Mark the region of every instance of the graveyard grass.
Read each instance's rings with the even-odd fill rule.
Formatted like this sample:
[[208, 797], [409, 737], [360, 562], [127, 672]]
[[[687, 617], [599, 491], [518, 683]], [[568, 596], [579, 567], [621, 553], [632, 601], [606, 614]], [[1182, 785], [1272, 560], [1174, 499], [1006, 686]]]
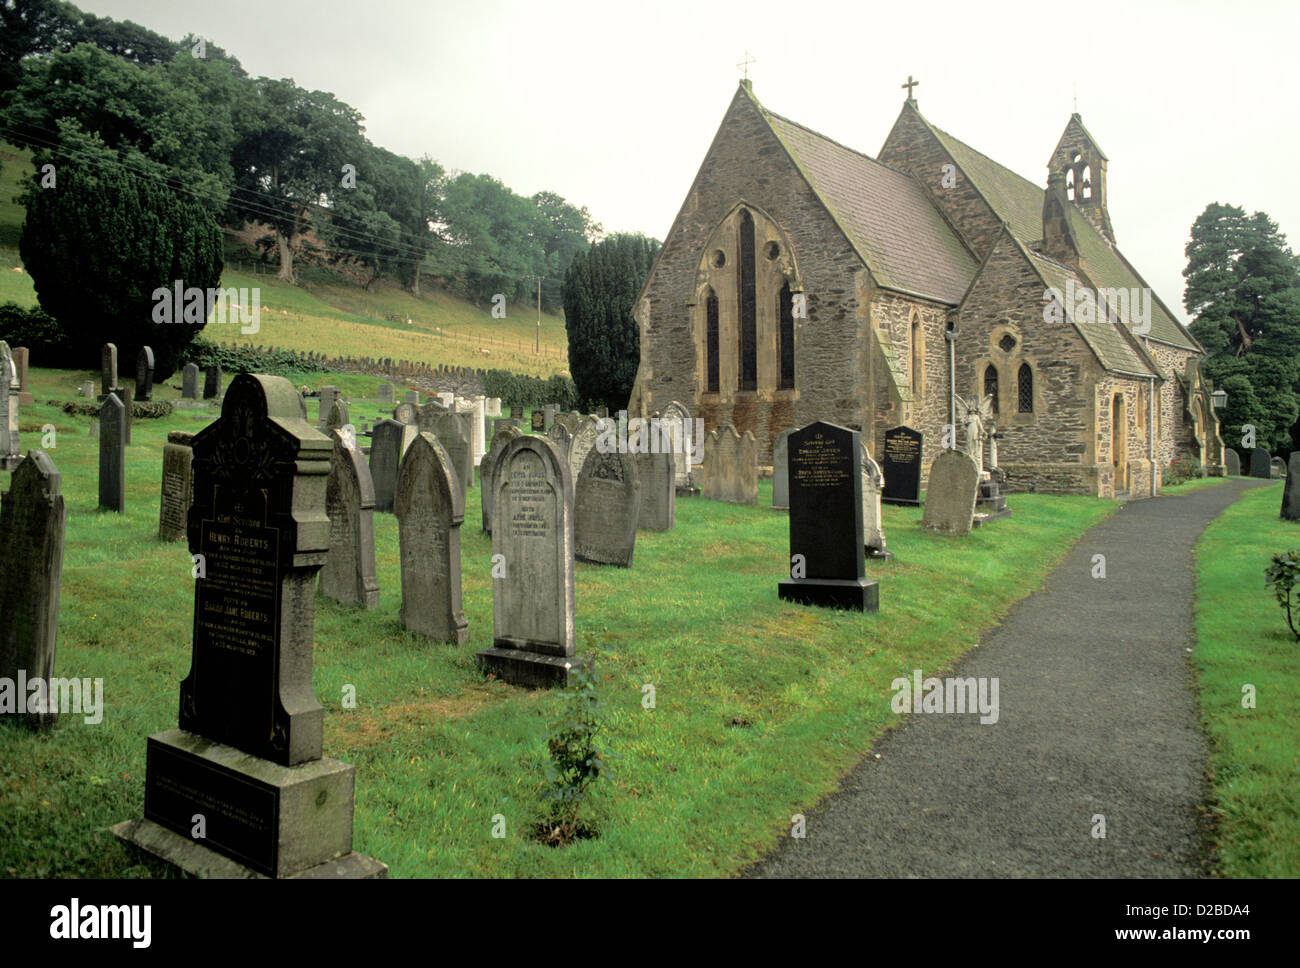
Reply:
[[[885, 507], [885, 524], [894, 563], [868, 565], [868, 576], [881, 579], [881, 612], [869, 616], [780, 603], [776, 586], [787, 570], [788, 518], [769, 509], [771, 482], [764, 481], [757, 508], [682, 498], [674, 532], [639, 532], [632, 570], [576, 564], [578, 651], [593, 655], [609, 714], [598, 744], [612, 755], [613, 778], [596, 784], [581, 814], [601, 835], [557, 849], [533, 842], [529, 829], [543, 811], [547, 733], [560, 712], [560, 697], [484, 680], [474, 667], [473, 653], [492, 644], [491, 540], [480, 532], [479, 490], [470, 490], [462, 532], [463, 588], [471, 641], [462, 649], [420, 639], [400, 626], [397, 527], [392, 515], [375, 515], [381, 607], [365, 613], [317, 597], [314, 689], [326, 709], [324, 753], [356, 765], [355, 849], [390, 864], [392, 876], [733, 876], [789, 835], [792, 815], [812, 808], [899, 718], [890, 711], [890, 682], [916, 668], [942, 676], [1016, 601], [1035, 590], [1082, 532], [1114, 511], [1115, 504], [1082, 497], [1012, 495], [1013, 515], [960, 540], [924, 535], [918, 508]], [[68, 416], [45, 400], [69, 397], [85, 373], [32, 369], [37, 405], [23, 411], [24, 447], [39, 445], [40, 425], [51, 422], [59, 435], [50, 453], [60, 470], [68, 510], [56, 676], [103, 677], [105, 712], [98, 726], [66, 713], [48, 735], [35, 737], [12, 724], [0, 724], [0, 877], [166, 876], [165, 867], [119, 844], [106, 828], [143, 812], [146, 736], [176, 726], [180, 680], [189, 672], [193, 590], [187, 546], [157, 541], [161, 457], [167, 429], [198, 430], [216, 410], [178, 410], [165, 420], [136, 420], [128, 454], [126, 515], [97, 512], [97, 443], [87, 436], [89, 418]], [[380, 417], [373, 379], [317, 374], [294, 382], [339, 385], [350, 399], [353, 423]], [[643, 709], [644, 685], [655, 686], [655, 709]], [[355, 686], [356, 709], [343, 708], [345, 687]], [[505, 838], [491, 836], [497, 814], [505, 817]]]
[[[1210, 772], [1213, 841], [1217, 849], [1217, 870], [1223, 877], [1300, 877], [1300, 758], [1295, 741], [1296, 723], [1300, 721], [1300, 647], [1286, 626], [1283, 611], [1265, 582], [1264, 571], [1274, 553], [1300, 547], [1300, 523], [1280, 519], [1281, 487], [1279, 482], [1247, 492], [1210, 524], [1197, 545], [1196, 667], [1199, 677], [1203, 721], [1212, 745]], [[1242, 708], [1243, 686], [1256, 687], [1256, 709]]]

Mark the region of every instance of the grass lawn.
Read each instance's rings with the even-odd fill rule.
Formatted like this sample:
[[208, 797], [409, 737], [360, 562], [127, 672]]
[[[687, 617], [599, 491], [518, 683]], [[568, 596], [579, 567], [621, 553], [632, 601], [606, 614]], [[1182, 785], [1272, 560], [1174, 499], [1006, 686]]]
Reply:
[[[1300, 646], [1286, 626], [1284, 613], [1265, 582], [1264, 571], [1274, 553], [1300, 548], [1300, 523], [1280, 520], [1281, 481], [1248, 492], [1209, 525], [1197, 545], [1196, 666], [1199, 675], [1203, 721], [1211, 742], [1212, 801], [1218, 870], [1224, 877], [1300, 877], [1300, 745], [1296, 738], [1300, 717]], [[1254, 686], [1255, 708], [1243, 708], [1243, 686]]]
[[[380, 607], [369, 614], [317, 600], [314, 684], [326, 712], [324, 753], [356, 764], [356, 849], [390, 864], [393, 876], [727, 876], [736, 874], [790, 832], [790, 818], [837, 788], [840, 779], [894, 722], [889, 682], [917, 667], [939, 676], [1019, 599], [1035, 590], [1083, 531], [1113, 512], [1116, 504], [1083, 497], [1013, 495], [1014, 515], [957, 540], [922, 534], [919, 509], [886, 506], [884, 514], [893, 563], [867, 565], [882, 584], [880, 614], [837, 613], [779, 602], [776, 589], [788, 566], [788, 518], [769, 509], [771, 482], [762, 482], [758, 508], [679, 499], [675, 531], [639, 534], [633, 569], [576, 565], [577, 631], [580, 651], [593, 654], [609, 713], [602, 742], [619, 759], [584, 807], [601, 836], [556, 849], [535, 843], [529, 833], [545, 791], [546, 735], [560, 708], [558, 695], [483, 681], [472, 653], [491, 644], [490, 540], [479, 532], [479, 490], [469, 492], [462, 536], [463, 589], [471, 641], [462, 649], [423, 640], [400, 626], [397, 526], [390, 515], [375, 515]], [[56, 674], [104, 678], [105, 713], [99, 726], [64, 715], [53, 732], [38, 737], [10, 724], [0, 725], [0, 873], [28, 877], [151, 876], [164, 869], [120, 845], [105, 828], [143, 811], [145, 737], [176, 725], [179, 680], [188, 672], [193, 592], [186, 546], [156, 540], [162, 446], [168, 429], [199, 429], [216, 411], [179, 410], [164, 420], [136, 420], [128, 458], [126, 515], [96, 511], [97, 450], [87, 423], [44, 403], [92, 374], [33, 369], [37, 406], [23, 410], [24, 429], [52, 423], [68, 512]], [[353, 393], [352, 420], [379, 409], [348, 376], [313, 375]], [[655, 685], [656, 708], [644, 709], [642, 686]], [[506, 819], [506, 837], [490, 836], [497, 813]], [[346, 686], [356, 689], [357, 709], [342, 707]]]

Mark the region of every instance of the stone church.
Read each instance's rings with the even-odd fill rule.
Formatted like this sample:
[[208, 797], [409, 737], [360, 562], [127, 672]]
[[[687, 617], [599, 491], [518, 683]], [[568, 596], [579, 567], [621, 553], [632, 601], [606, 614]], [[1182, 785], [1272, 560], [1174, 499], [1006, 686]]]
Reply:
[[647, 417], [679, 399], [711, 429], [727, 423], [756, 435], [761, 462], [770, 463], [773, 438], [782, 431], [821, 419], [857, 429], [877, 459], [886, 430], [902, 423], [923, 431], [925, 471], [944, 445], [945, 425], [959, 425], [948, 446], [966, 444], [952, 397], [992, 398], [1005, 489], [1142, 498], [1159, 492], [1161, 467], [1186, 454], [1221, 474], [1223, 445], [1199, 364], [1204, 351], [1118, 250], [1107, 209], [1106, 156], [1075, 113], [1049, 158], [1046, 187], [1027, 180], [932, 124], [909, 96], [875, 159], [765, 109], [742, 80], [635, 306], [642, 355], [628, 412]]

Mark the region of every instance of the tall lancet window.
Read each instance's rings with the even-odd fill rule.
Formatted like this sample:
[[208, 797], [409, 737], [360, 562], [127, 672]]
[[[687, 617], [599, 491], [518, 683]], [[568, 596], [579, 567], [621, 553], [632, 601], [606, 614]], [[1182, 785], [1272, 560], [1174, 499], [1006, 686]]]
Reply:
[[738, 276], [740, 317], [738, 330], [739, 368], [738, 389], [743, 390], [757, 390], [756, 297], [755, 244], [755, 229], [752, 217], [747, 210], [742, 210], [740, 226], [740, 260]]
[[1033, 375], [1029, 364], [1022, 364], [1019, 369], [1018, 376], [1018, 410], [1022, 413], [1033, 413]]
[[787, 281], [782, 287], [778, 296], [780, 325], [779, 330], [779, 389], [794, 389], [794, 337], [792, 292]]
[[994, 365], [989, 364], [984, 373], [984, 394], [992, 397], [992, 412], [995, 414], [999, 413], [998, 384], [998, 373]]
[[715, 291], [710, 286], [706, 300], [706, 356], [707, 392], [714, 393], [719, 392], [719, 305]]

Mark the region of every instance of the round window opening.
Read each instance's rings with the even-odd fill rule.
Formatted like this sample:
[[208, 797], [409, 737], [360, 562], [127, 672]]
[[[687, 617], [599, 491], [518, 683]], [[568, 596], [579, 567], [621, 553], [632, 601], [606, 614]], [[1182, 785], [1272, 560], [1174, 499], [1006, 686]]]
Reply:
[[1004, 334], [998, 344], [1003, 352], [1009, 353], [1016, 347], [1016, 340], [1008, 334]]
[[765, 249], [766, 258], [770, 261], [775, 261], [780, 255], [780, 245], [776, 242], [768, 242]]
[[720, 249], [714, 251], [712, 258], [712, 265], [716, 268], [721, 268], [725, 266], [726, 262], [726, 254]]

